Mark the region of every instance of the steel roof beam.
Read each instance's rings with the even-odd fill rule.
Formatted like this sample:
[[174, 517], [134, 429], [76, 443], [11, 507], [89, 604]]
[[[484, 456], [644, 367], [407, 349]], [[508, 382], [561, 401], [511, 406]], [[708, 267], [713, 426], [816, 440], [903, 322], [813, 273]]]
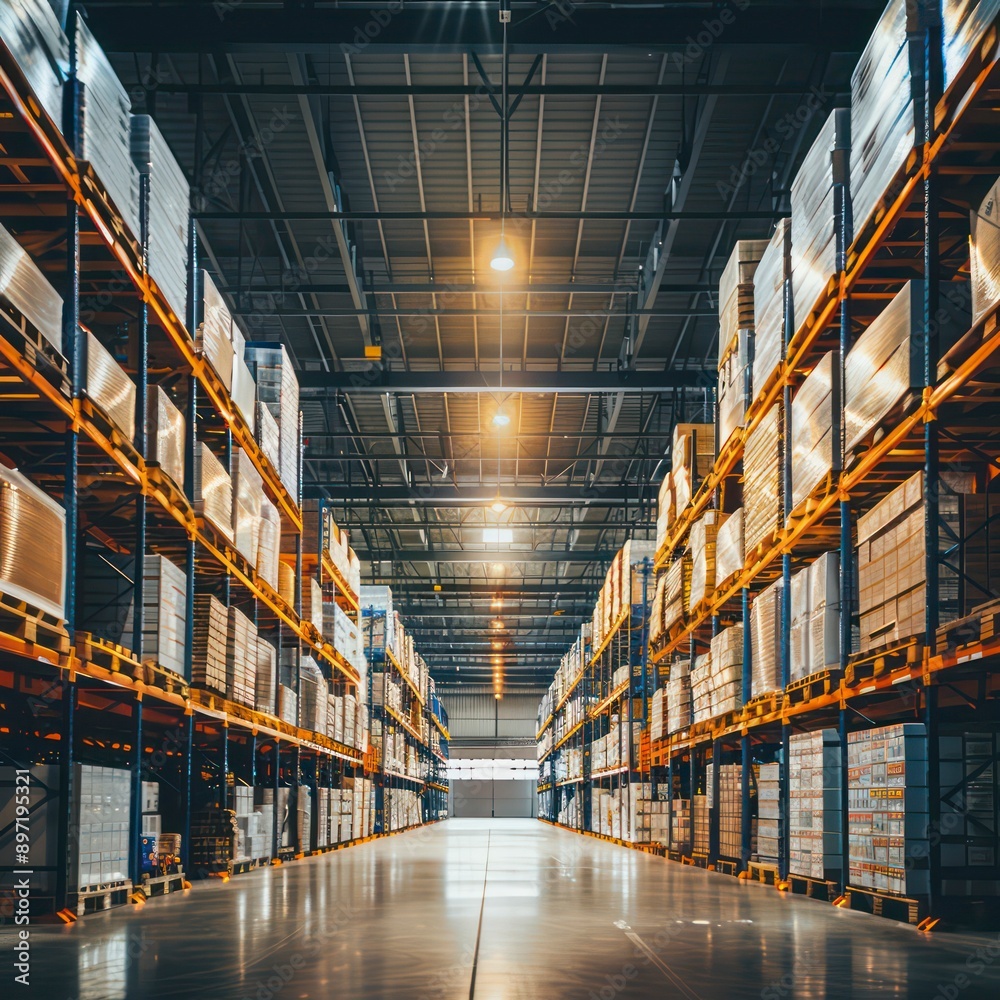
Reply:
[[[416, 210], [394, 211], [372, 210], [311, 210], [218, 210], [194, 212], [191, 216], [199, 221], [258, 222], [315, 222], [319, 221], [352, 222], [460, 221], [489, 222], [517, 219], [532, 221], [645, 221], [649, 222], [708, 221], [775, 221], [783, 217], [778, 210], [766, 209], [728, 212], [701, 210], [646, 211], [626, 210], [537, 210], [502, 214], [499, 210]], [[451, 290], [447, 281], [442, 281], [436, 292], [441, 295]], [[611, 289], [621, 294], [623, 289]]]
[[[615, 552], [587, 550], [573, 551], [567, 549], [553, 550], [516, 550], [507, 548], [450, 550], [432, 546], [426, 549], [398, 549], [391, 552], [390, 558], [392, 562], [437, 563], [531, 563], [564, 562], [587, 564], [602, 560], [608, 562], [614, 558]], [[371, 553], [358, 551], [359, 558], [370, 560], [374, 558], [382, 561], [381, 557]]]
[[[452, 294], [487, 295], [499, 295], [501, 289], [497, 282], [458, 282], [445, 279], [439, 282], [387, 281], [367, 289], [369, 295], [419, 294], [426, 295]], [[504, 296], [531, 294], [581, 295], [586, 294], [607, 296], [621, 293], [621, 287], [611, 282], [582, 281], [578, 282], [560, 282], [514, 283], [505, 281], [502, 289]], [[316, 294], [350, 294], [350, 285], [342, 283], [297, 283], [294, 287], [264, 282], [259, 284], [238, 286], [231, 281], [228, 286], [234, 295], [256, 295], [281, 296], [295, 293]], [[690, 294], [714, 291], [716, 287], [707, 282], [667, 283], [661, 285], [660, 294]]]
[[[349, 503], [356, 508], [364, 506], [384, 507], [435, 506], [440, 507], [489, 506], [496, 498], [496, 487], [487, 485], [454, 487], [446, 485], [422, 486], [412, 489], [404, 487], [380, 487], [373, 491], [362, 485], [337, 484], [319, 484], [306, 491], [310, 496], [324, 496], [333, 503]], [[516, 486], [501, 490], [505, 503], [510, 507], [561, 506], [587, 503], [594, 507], [619, 507], [629, 504], [638, 504], [641, 500], [639, 487], [607, 486], [596, 485], [592, 487], [569, 489], [556, 484], [543, 487]]]

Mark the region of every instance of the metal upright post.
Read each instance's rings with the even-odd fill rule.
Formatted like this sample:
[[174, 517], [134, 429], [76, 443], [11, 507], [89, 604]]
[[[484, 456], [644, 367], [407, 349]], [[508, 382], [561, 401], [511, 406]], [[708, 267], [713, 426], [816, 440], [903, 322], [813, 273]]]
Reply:
[[[191, 374], [188, 379], [188, 391], [185, 428], [185, 492], [188, 500], [193, 502], [195, 497], [195, 466], [198, 444], [197, 439], [198, 385], [197, 378]], [[197, 550], [196, 542], [189, 538], [186, 545], [186, 598], [185, 661], [186, 679], [190, 682], [192, 677], [194, 632], [194, 609]], [[200, 286], [197, 267], [198, 243], [196, 223], [192, 218], [189, 224], [189, 259], [188, 330], [193, 334], [200, 322]]]
[[[748, 865], [752, 851], [751, 790], [750, 778], [752, 762], [750, 736], [745, 734], [741, 739], [741, 858], [744, 869]], [[752, 689], [752, 645], [750, 627], [750, 588], [743, 588], [741, 593], [742, 601], [743, 643], [742, 700], [744, 705], [750, 700]]]
[[187, 715], [186, 735], [183, 810], [183, 822], [181, 848], [182, 863], [185, 871], [190, 869], [190, 846], [192, 822], [193, 769], [194, 735], [195, 726], [193, 713]]
[[278, 859], [281, 840], [281, 820], [279, 803], [280, 793], [280, 740], [275, 736], [274, 745], [273, 788], [273, 812], [272, 837], [272, 859]]
[[228, 721], [223, 721], [222, 730], [222, 750], [220, 792], [219, 800], [220, 802], [220, 808], [224, 810], [229, 808], [229, 795], [228, 788], [229, 766], [229, 756]]
[[721, 806], [720, 802], [722, 743], [721, 739], [714, 739], [712, 746], [712, 760], [713, 764], [711, 785], [712, 807], [709, 816], [710, 820], [709, 833], [709, 860], [712, 865], [718, 861], [720, 854], [720, 846]]
[[141, 692], [135, 692], [132, 701], [132, 739], [131, 776], [130, 831], [128, 855], [129, 876], [134, 887], [140, 885], [142, 874], [142, 857], [139, 836], [142, 832], [142, 790], [143, 730], [143, 704]]

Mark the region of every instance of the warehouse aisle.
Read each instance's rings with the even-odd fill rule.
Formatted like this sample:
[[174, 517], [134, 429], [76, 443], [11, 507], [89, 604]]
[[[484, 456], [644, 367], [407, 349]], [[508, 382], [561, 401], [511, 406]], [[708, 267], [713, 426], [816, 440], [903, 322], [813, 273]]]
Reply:
[[70, 929], [37, 928], [32, 936], [32, 995], [83, 1000], [153, 1000], [171, 997], [267, 1000], [302, 998], [442, 1000], [605, 1000], [654, 997], [704, 998], [865, 997], [885, 993], [918, 998], [996, 997], [1000, 988], [1000, 944], [976, 957], [976, 950], [998, 942], [995, 937], [923, 937], [908, 928], [674, 864], [528, 820], [455, 820], [323, 857], [204, 886], [182, 896], [88, 918]]

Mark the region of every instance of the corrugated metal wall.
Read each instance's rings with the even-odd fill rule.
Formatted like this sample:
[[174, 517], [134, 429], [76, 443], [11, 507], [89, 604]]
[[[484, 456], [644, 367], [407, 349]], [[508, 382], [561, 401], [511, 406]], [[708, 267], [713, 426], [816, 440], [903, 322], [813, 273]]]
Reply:
[[541, 694], [510, 694], [497, 701], [491, 693], [479, 693], [471, 694], [452, 689], [438, 691], [448, 713], [449, 731], [454, 739], [471, 738], [486, 739], [495, 737], [499, 739], [522, 738], [534, 739], [537, 728], [537, 712]]

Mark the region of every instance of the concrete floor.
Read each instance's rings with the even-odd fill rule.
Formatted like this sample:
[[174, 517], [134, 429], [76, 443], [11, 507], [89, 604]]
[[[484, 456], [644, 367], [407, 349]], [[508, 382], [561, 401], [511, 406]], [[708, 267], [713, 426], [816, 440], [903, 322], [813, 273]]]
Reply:
[[[945, 1000], [1000, 996], [1000, 937], [924, 935], [897, 924], [664, 861], [528, 820], [451, 820], [445, 823], [322, 857], [237, 877], [227, 884], [200, 885], [190, 892], [86, 918], [72, 927], [33, 930], [31, 987], [23, 992], [7, 988], [11, 960], [5, 959], [0, 996], [35, 995], [52, 1000], [151, 1000], [171, 997], [267, 1000], [402, 998], [409, 1000], [625, 1000], [632, 998], [854, 998], [890, 995]], [[0, 933], [0, 950], [9, 955], [12, 939], [9, 930]]]

